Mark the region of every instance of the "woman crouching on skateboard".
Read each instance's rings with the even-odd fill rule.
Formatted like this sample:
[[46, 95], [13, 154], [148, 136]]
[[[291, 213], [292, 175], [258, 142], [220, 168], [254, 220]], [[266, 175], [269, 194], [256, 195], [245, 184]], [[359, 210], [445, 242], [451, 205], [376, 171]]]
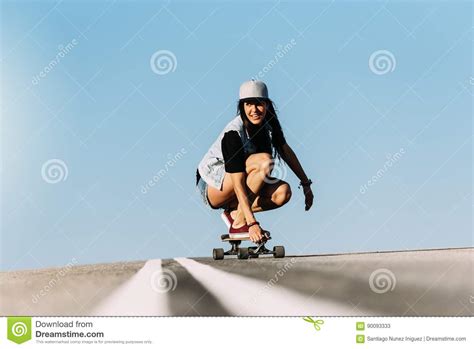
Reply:
[[274, 163], [274, 155], [284, 160], [299, 179], [305, 195], [305, 210], [309, 210], [313, 203], [313, 194], [310, 186], [312, 182], [307, 177], [297, 157], [286, 141], [272, 102], [269, 98], [267, 87], [263, 82], [251, 80], [242, 84], [240, 88], [238, 107], [238, 114], [224, 129], [200, 162], [196, 174], [196, 184], [202, 196], [204, 203], [214, 209], [225, 209], [221, 216], [229, 229], [229, 237], [234, 238], [242, 238], [249, 237], [252, 242], [260, 242], [263, 234], [259, 223], [253, 213], [270, 210], [283, 206], [290, 200], [292, 193], [289, 184], [285, 181], [270, 177]]

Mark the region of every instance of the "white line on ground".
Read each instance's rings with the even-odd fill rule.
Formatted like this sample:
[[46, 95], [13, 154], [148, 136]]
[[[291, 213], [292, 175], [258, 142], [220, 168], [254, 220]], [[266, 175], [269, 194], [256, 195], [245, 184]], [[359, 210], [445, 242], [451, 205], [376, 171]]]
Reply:
[[162, 269], [161, 259], [148, 260], [145, 265], [132, 277], [118, 288], [92, 311], [92, 314], [96, 316], [115, 315], [160, 315], [164, 316], [171, 315], [169, 310], [166, 292], [162, 291], [160, 283], [164, 280], [166, 276]]
[[311, 297], [279, 285], [268, 280], [262, 281], [223, 271], [187, 258], [175, 258], [185, 269], [211, 293], [212, 293], [231, 314], [240, 316], [253, 315], [276, 315], [299, 316], [312, 314], [323, 315], [360, 315], [362, 311], [366, 315], [372, 314], [370, 311], [358, 309], [348, 304], [343, 304], [318, 297], [317, 292]]

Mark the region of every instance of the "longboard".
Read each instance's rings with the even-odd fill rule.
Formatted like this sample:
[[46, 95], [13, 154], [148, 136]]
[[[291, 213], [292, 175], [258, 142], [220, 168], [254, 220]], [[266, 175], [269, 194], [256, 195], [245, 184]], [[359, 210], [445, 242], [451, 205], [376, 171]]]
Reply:
[[250, 241], [249, 236], [245, 237], [237, 238], [231, 237], [227, 234], [221, 235], [221, 241], [230, 243], [232, 247], [230, 250], [224, 252], [224, 249], [220, 248], [213, 248], [213, 260], [223, 260], [225, 255], [237, 255], [238, 260], [239, 259], [257, 258], [259, 255], [272, 254], [274, 258], [283, 258], [285, 255], [285, 251], [284, 246], [274, 246], [272, 251], [268, 249], [264, 246], [266, 242], [271, 239], [270, 233], [268, 231], [264, 231], [264, 238], [258, 243], [254, 246], [246, 247], [240, 247], [241, 241]]

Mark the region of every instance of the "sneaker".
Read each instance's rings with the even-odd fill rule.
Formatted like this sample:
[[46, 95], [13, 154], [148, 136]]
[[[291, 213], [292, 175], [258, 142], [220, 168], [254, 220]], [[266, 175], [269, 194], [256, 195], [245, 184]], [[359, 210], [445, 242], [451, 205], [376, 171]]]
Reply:
[[237, 228], [233, 228], [231, 224], [230, 226], [229, 231], [229, 237], [235, 239], [240, 239], [249, 238], [249, 228], [247, 224], [245, 224], [241, 227]]
[[232, 225], [234, 221], [234, 220], [231, 216], [230, 211], [226, 209], [221, 213], [221, 217], [224, 222], [229, 230]]

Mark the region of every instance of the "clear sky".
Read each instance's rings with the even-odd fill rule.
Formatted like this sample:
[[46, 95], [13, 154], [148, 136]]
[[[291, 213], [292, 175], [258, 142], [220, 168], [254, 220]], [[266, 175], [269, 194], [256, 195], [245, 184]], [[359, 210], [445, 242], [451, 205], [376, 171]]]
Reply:
[[292, 185], [293, 199], [283, 208], [257, 215], [264, 228], [272, 232], [274, 244], [284, 244], [288, 254], [304, 254], [472, 246], [472, 102], [474, 81], [472, 51], [472, 2], [417, 1], [250, 2], [60, 1], [3, 1], [1, 8], [1, 113], [1, 271], [65, 265], [73, 260], [80, 264], [184, 256], [210, 256], [213, 247], [225, 247], [218, 238], [226, 229], [217, 212], [204, 207], [194, 187], [196, 165], [224, 127], [235, 115], [239, 84], [255, 76], [267, 83], [289, 145], [293, 148], [314, 185], [315, 203], [311, 211], [304, 212], [304, 198], [295, 175], [285, 166], [275, 171]]

